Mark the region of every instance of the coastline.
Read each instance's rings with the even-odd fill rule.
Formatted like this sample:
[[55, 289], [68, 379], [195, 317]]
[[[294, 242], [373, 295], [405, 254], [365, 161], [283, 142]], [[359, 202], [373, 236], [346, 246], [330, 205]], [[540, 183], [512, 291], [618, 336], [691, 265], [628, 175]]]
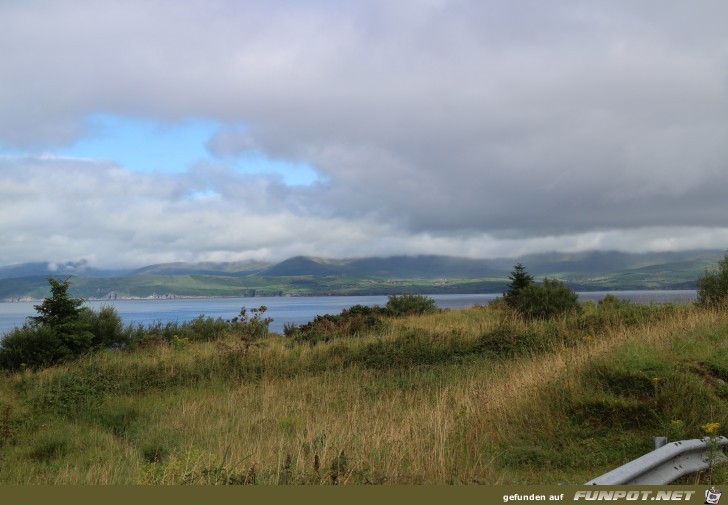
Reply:
[[[241, 294], [237, 295], [178, 295], [174, 294], [154, 295], [143, 297], [127, 296], [105, 297], [101, 298], [97, 297], [81, 298], [85, 301], [94, 302], [174, 300], [200, 300], [274, 298], [308, 298], [331, 297], [389, 296], [395, 293], [386, 292], [349, 293], [338, 292], [329, 292], [325, 293], [309, 293], [253, 296]], [[618, 293], [655, 292], [695, 292], [695, 289], [675, 288], [649, 288], [639, 289], [629, 288], [627, 289], [612, 289], [574, 290], [580, 294]], [[501, 295], [502, 291], [484, 292], [451, 292], [439, 292], [411, 293], [426, 296], [463, 295]], [[0, 299], [0, 303], [20, 303], [43, 302], [44, 298], [24, 297]]]

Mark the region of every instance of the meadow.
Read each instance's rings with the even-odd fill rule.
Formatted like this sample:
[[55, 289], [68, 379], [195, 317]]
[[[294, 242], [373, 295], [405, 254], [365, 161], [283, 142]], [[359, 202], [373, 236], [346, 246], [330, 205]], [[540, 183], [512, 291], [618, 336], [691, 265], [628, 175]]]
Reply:
[[[712, 422], [728, 427], [728, 311], [689, 304], [644, 306], [612, 300], [608, 303], [585, 303], [581, 312], [548, 320], [527, 320], [500, 304], [378, 320], [373, 324], [342, 325], [322, 320], [308, 332], [250, 338], [230, 330], [205, 341], [176, 335], [169, 339], [150, 335], [129, 349], [106, 349], [63, 364], [37, 370], [27, 370], [0, 375], [0, 484], [390, 484], [581, 484], [651, 450], [653, 435], [675, 440], [704, 437]], [[682, 483], [715, 483], [728, 481], [728, 469], [717, 466], [710, 471], [683, 479]]]

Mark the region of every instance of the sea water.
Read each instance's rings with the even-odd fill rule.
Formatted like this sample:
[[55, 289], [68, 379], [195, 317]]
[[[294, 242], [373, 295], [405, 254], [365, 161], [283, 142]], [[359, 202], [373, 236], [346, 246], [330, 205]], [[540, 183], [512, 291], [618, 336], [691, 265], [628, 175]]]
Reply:
[[[100, 301], [87, 301], [84, 305], [96, 309], [106, 305], [114, 307], [125, 324], [134, 323], [150, 324], [159, 321], [163, 323], [170, 321], [189, 321], [201, 315], [217, 318], [230, 319], [239, 314], [241, 308], [257, 308], [263, 305], [268, 308], [264, 316], [274, 318], [269, 330], [282, 333], [285, 323], [302, 324], [310, 321], [318, 315], [339, 313], [344, 309], [359, 304], [369, 306], [385, 306], [388, 296], [314, 296], [310, 297], [273, 297], [217, 298], [147, 299]], [[644, 291], [578, 292], [580, 301], [598, 301], [608, 294], [637, 303], [684, 303], [696, 300], [696, 290], [646, 290]], [[27, 317], [36, 315], [34, 306], [41, 302], [0, 302], [0, 335], [22, 325]], [[500, 294], [448, 294], [444, 295], [427, 295], [435, 300], [438, 307], [454, 309], [486, 304]]]

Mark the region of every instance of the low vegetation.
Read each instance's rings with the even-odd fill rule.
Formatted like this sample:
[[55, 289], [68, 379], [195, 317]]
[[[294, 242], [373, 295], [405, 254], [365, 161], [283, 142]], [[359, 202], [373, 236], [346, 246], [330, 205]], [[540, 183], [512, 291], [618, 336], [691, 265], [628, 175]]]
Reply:
[[[720, 434], [728, 424], [728, 313], [721, 304], [637, 305], [608, 295], [598, 303], [572, 304], [566, 287], [550, 281], [533, 285], [558, 292], [568, 309], [528, 310], [531, 293], [517, 304], [502, 300], [484, 307], [440, 311], [425, 297], [393, 297], [385, 308], [353, 307], [335, 316], [322, 316], [307, 324], [287, 327], [284, 335], [269, 334], [264, 308], [244, 311], [231, 322], [201, 317], [191, 323], [122, 327], [110, 309], [78, 313], [77, 325], [92, 335], [87, 352], [68, 351], [56, 360], [42, 358], [33, 366], [6, 365], [0, 380], [0, 483], [73, 484], [531, 484], [580, 484], [651, 450], [654, 434], [675, 440]], [[59, 330], [48, 321], [33, 321], [20, 330], [43, 343]], [[682, 483], [720, 483], [728, 479], [728, 469], [719, 466], [686, 480]], [[3, 339], [0, 355], [13, 347], [4, 342], [21, 340], [12, 333]]]
[[719, 261], [718, 268], [713, 271], [706, 269], [703, 275], [697, 280], [698, 296], [698, 304], [705, 306], [712, 306], [714, 307], [724, 305], [728, 297], [728, 253]]

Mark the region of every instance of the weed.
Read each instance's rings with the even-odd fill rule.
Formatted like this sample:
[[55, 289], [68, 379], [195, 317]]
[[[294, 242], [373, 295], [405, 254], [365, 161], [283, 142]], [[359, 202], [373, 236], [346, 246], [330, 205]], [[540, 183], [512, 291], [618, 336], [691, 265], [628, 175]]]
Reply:
[[333, 460], [330, 467], [330, 476], [331, 484], [336, 485], [341, 483], [341, 481], [346, 479], [347, 474], [349, 470], [349, 460], [342, 449], [340, 452]]

